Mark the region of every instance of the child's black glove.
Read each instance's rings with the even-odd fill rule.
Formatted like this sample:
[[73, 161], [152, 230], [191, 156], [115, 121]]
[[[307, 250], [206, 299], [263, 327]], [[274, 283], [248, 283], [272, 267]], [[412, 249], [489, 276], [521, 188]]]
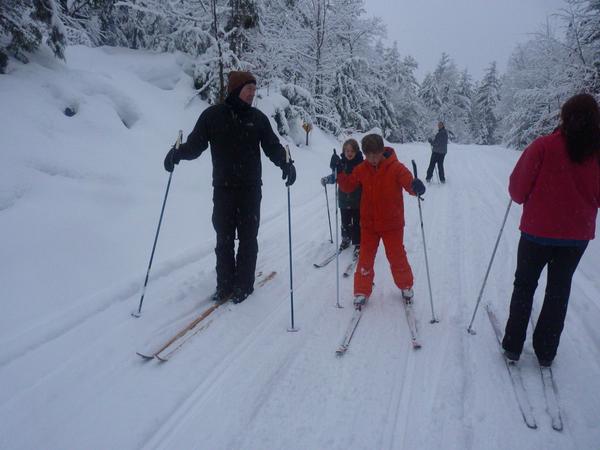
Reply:
[[338, 173], [343, 171], [343, 164], [341, 159], [338, 155], [334, 153], [331, 157], [330, 162], [330, 168], [333, 172], [337, 170]]
[[418, 196], [420, 196], [424, 194], [426, 190], [425, 186], [421, 180], [417, 178], [414, 178], [411, 185], [413, 192]]

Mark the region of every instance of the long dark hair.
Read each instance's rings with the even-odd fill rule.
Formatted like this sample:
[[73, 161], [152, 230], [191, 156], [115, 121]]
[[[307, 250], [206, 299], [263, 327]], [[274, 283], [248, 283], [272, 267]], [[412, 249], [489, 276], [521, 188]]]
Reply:
[[572, 162], [580, 163], [594, 155], [600, 159], [600, 109], [594, 97], [588, 94], [579, 94], [572, 97], [565, 102], [561, 109], [561, 122], [560, 127], [566, 139], [568, 154]]

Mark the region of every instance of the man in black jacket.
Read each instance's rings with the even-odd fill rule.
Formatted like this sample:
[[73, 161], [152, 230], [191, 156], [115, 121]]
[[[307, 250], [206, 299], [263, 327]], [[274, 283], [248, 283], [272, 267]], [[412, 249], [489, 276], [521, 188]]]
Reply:
[[448, 134], [443, 123], [441, 120], [438, 124], [438, 131], [434, 139], [427, 139], [432, 146], [432, 152], [429, 166], [426, 175], [426, 181], [430, 183], [436, 163], [438, 167], [439, 176], [441, 183], [445, 183], [445, 176], [443, 164], [447, 152]]
[[[243, 301], [254, 291], [255, 272], [258, 249], [257, 236], [259, 230], [262, 174], [260, 146], [271, 161], [283, 171], [286, 187], [295, 183], [296, 173], [292, 160], [287, 161], [286, 152], [273, 131], [266, 115], [252, 106], [256, 88], [256, 80], [250, 72], [233, 71], [229, 74], [228, 95], [224, 103], [212, 106], [203, 111], [186, 142], [180, 145], [178, 149], [172, 148], [167, 155], [164, 162], [165, 169], [171, 173], [180, 160], [192, 160], [200, 156], [210, 143], [213, 168], [213, 207], [212, 222], [217, 235], [216, 256], [217, 288], [212, 300], [223, 301], [230, 297], [235, 304]], [[237, 233], [239, 242], [236, 256], [234, 239]]]

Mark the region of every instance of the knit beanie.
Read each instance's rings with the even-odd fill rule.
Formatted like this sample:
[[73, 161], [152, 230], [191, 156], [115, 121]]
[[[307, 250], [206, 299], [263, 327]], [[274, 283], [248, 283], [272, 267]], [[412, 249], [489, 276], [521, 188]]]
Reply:
[[233, 71], [229, 73], [227, 89], [228, 94], [231, 94], [233, 92], [239, 92], [246, 85], [251, 83], [256, 84], [256, 80], [254, 76], [250, 72], [244, 71]]

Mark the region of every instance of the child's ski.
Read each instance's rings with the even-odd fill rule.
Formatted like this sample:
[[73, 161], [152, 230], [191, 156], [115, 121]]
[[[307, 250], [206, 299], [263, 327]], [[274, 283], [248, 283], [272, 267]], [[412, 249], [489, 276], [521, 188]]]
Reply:
[[325, 266], [335, 259], [338, 254], [342, 252], [338, 251], [340, 250], [336, 251], [332, 254], [328, 256], [322, 261], [318, 263], [314, 263], [313, 265], [317, 268], [321, 268]]
[[353, 260], [347, 267], [343, 273], [343, 277], [347, 277], [346, 278], [350, 276], [354, 273], [355, 268], [357, 264], [358, 259], [353, 259]]
[[350, 342], [360, 320], [362, 315], [362, 309], [355, 309], [352, 317], [349, 323], [343, 338], [341, 342], [336, 351], [336, 356], [340, 357], [344, 355], [348, 349]]
[[407, 321], [411, 335], [412, 347], [416, 350], [421, 348], [418, 336], [418, 330], [417, 323], [412, 306], [413, 306], [412, 299], [403, 297], [403, 302]]

